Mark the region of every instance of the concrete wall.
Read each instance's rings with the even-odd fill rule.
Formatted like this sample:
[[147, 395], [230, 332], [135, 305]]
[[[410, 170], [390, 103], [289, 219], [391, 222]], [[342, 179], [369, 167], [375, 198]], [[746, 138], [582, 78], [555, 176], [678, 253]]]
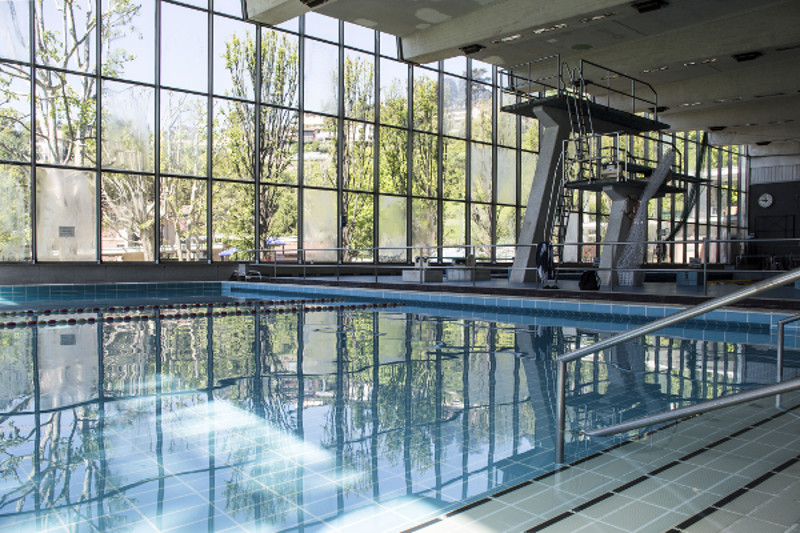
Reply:
[[160, 264], [92, 264], [80, 263], [0, 264], [0, 285], [79, 283], [149, 282], [212, 281], [228, 281], [236, 268], [236, 263], [221, 262], [212, 264], [178, 264], [174, 263]]

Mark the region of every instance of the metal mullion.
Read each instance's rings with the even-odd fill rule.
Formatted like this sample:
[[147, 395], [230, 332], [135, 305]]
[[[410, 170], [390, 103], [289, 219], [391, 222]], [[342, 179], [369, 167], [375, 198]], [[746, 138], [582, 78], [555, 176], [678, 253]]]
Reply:
[[30, 187], [29, 194], [29, 198], [31, 205], [29, 212], [31, 232], [31, 263], [36, 265], [38, 247], [36, 215], [37, 208], [36, 185], [37, 163], [38, 156], [36, 146], [36, 78], [37, 72], [35, 59], [36, 39], [35, 16], [35, 4], [31, 1], [29, 15], [29, 55], [30, 89], [31, 93], [30, 104], [31, 119], [30, 136], [31, 169], [29, 179]]
[[[414, 123], [414, 100], [413, 96], [414, 80], [414, 68], [409, 62], [407, 65], [407, 120], [406, 130], [407, 134], [406, 153], [406, 189], [405, 193], [406, 197], [406, 242], [409, 247], [413, 245], [413, 232], [412, 217], [414, 217], [412, 192], [413, 188], [413, 172], [414, 168], [413, 153], [413, 145], [415, 140]], [[406, 262], [411, 262], [414, 251], [409, 248], [407, 252]]]
[[[520, 218], [522, 197], [522, 158], [523, 151], [522, 144], [522, 115], [515, 115], [516, 131], [515, 139], [516, 145], [516, 152], [515, 156], [516, 164], [516, 172], [515, 181], [516, 185], [515, 206], [515, 224], [514, 241], [518, 243], [521, 229], [521, 222]], [[522, 100], [518, 95], [516, 99], [517, 104]]]
[[[304, 128], [305, 100], [304, 96], [305, 78], [305, 16], [299, 18], [298, 32], [298, 58], [299, 62], [298, 69], [298, 119], [297, 128], [298, 132], [297, 183], [297, 228], [298, 242], [297, 246], [302, 249], [305, 249], [304, 234], [304, 192], [305, 188], [304, 181], [304, 150], [305, 146], [304, 137]], [[305, 260], [305, 253], [297, 253], [297, 263], [303, 263]]]
[[344, 168], [344, 88], [344, 69], [345, 53], [343, 43], [343, 21], [339, 20], [338, 25], [339, 38], [337, 46], [338, 66], [338, 85], [337, 89], [338, 93], [337, 104], [337, 140], [336, 144], [337, 148], [337, 157], [336, 161], [337, 173], [337, 209], [339, 212], [337, 232], [337, 263], [341, 265], [344, 261], [343, 223], [347, 218], [347, 211], [344, 202], [344, 182], [345, 178], [343, 174]]
[[[466, 140], [465, 157], [464, 224], [464, 240], [463, 244], [471, 244], [471, 233], [470, 214], [472, 194], [471, 179], [472, 146], [473, 142], [472, 135], [472, 96], [473, 88], [472, 59], [467, 57], [467, 77], [466, 112], [465, 116], [466, 120]], [[464, 255], [470, 255], [468, 252]]]
[[207, 123], [206, 186], [206, 263], [211, 265], [213, 252], [213, 131], [213, 113], [214, 45], [214, 35], [213, 12], [214, 0], [210, 0], [207, 13], [207, 23], [208, 27], [207, 38], [208, 53], [207, 60], [207, 70], [208, 74], [207, 87]]
[[[253, 134], [254, 143], [253, 158], [254, 156], [253, 166], [254, 172], [253, 181], [255, 189], [254, 194], [254, 218], [253, 222], [254, 234], [254, 249], [261, 249], [261, 243], [261, 161], [260, 157], [261, 145], [262, 87], [263, 68], [262, 60], [262, 28], [259, 24], [255, 26], [256, 56], [255, 105], [254, 126], [255, 130]], [[261, 253], [255, 252], [255, 263], [260, 263]], [[298, 137], [302, 138], [302, 133]]]
[[379, 172], [380, 161], [379, 156], [381, 130], [380, 125], [380, 79], [381, 75], [380, 62], [380, 36], [378, 32], [374, 30], [373, 34], [374, 44], [373, 58], [374, 64], [373, 96], [375, 104], [374, 108], [373, 125], [373, 226], [373, 263], [377, 265], [379, 262], [379, 251], [378, 247], [380, 242], [379, 237], [380, 233], [379, 212], [380, 185]]
[[[499, 179], [498, 172], [498, 144], [499, 140], [498, 129], [498, 116], [497, 107], [499, 104], [499, 96], [497, 88], [497, 71], [496, 67], [492, 66], [492, 87], [491, 91], [492, 95], [491, 108], [491, 177], [492, 189], [491, 196], [490, 221], [490, 245], [497, 243], [497, 224], [498, 196], [497, 192]], [[490, 246], [489, 250], [489, 258], [492, 263], [496, 263], [496, 247]]]
[[445, 107], [444, 102], [444, 83], [443, 62], [439, 61], [439, 66], [437, 88], [437, 104], [438, 108], [437, 123], [438, 134], [437, 137], [437, 184], [436, 207], [437, 224], [436, 225], [436, 237], [437, 251], [436, 255], [441, 262], [443, 251], [443, 188], [444, 158], [444, 111]]
[[155, 123], [154, 148], [154, 215], [155, 219], [154, 252], [154, 261], [156, 265], [161, 263], [160, 253], [161, 249], [161, 203], [160, 199], [161, 189], [161, 153], [160, 149], [161, 133], [161, 79], [160, 75], [161, 65], [161, 34], [160, 30], [161, 22], [161, 2], [156, 2], [155, 9], [155, 60], [154, 65], [155, 71], [154, 86]]
[[102, 138], [102, 81], [101, 77], [102, 69], [102, 29], [103, 31], [102, 0], [95, 0], [95, 6], [98, 22], [95, 27], [97, 34], [95, 45], [96, 60], [95, 73], [96, 100], [95, 111], [96, 130], [95, 135], [95, 229], [95, 236], [96, 240], [95, 247], [96, 260], [98, 264], [102, 263], [102, 185], [101, 170]]

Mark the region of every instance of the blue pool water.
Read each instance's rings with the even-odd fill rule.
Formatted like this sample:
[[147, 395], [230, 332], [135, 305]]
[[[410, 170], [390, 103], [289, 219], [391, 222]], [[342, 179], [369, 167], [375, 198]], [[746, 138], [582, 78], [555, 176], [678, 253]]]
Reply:
[[[377, 309], [372, 301], [301, 302], [299, 296], [209, 293], [172, 295], [184, 308], [151, 307], [141, 294], [127, 310], [123, 296], [112, 311], [106, 307], [44, 314], [41, 305], [34, 312], [1, 316], [0, 322], [36, 322], [40, 325], [0, 329], [0, 528], [22, 531], [68, 530], [73, 531], [321, 531], [337, 528], [354, 531], [396, 531], [409, 528], [526, 479], [553, 470], [554, 357], [628, 327], [627, 323], [573, 315], [511, 312], [486, 314], [477, 308], [410, 306]], [[614, 440], [585, 441], [574, 432], [733, 392], [775, 379], [770, 328], [727, 329], [691, 326], [666, 336], [648, 337], [572, 364], [568, 386], [569, 461], [610, 445]], [[787, 378], [797, 371], [790, 361]], [[191, 306], [201, 300], [214, 305]]]

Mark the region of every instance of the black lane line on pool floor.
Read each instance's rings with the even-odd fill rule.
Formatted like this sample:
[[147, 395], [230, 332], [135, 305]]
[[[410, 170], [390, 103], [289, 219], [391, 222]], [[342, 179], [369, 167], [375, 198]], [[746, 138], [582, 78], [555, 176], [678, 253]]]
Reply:
[[[793, 411], [800, 409], [800, 404], [792, 407], [751, 424], [715, 441], [619, 486], [573, 508], [547, 520], [525, 531], [525, 533], [535, 533], [564, 520], [616, 494], [620, 493], [700, 454], [733, 439], [747, 432]], [[548, 472], [544, 473], [471, 503], [408, 529], [399, 533], [410, 533], [418, 531], [478, 506], [552, 476], [589, 460], [606, 454], [611, 451], [677, 425], [679, 420], [632, 439], [620, 442], [608, 448], [579, 459]], [[785, 464], [773, 470], [777, 471], [787, 468], [791, 464]], [[680, 533], [678, 529], [670, 533]], [[746, 487], [755, 482], [750, 482]]]
[[680, 533], [701, 520], [710, 516], [717, 511], [724, 509], [724, 506], [738, 498], [796, 463], [800, 462], [800, 454], [793, 458], [774, 468], [750, 482], [743, 487], [725, 496], [713, 504], [702, 510], [673, 528], [667, 531], [667, 533]]

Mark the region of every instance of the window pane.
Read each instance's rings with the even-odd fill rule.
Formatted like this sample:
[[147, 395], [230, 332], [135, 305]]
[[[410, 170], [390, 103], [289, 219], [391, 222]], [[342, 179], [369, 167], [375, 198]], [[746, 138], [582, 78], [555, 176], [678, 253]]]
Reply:
[[57, 0], [48, 2], [35, 2], [36, 8], [35, 16], [37, 29], [41, 36], [36, 39], [36, 63], [58, 68], [62, 68], [84, 72], [93, 72], [96, 67], [95, 47], [96, 31], [94, 24], [96, 19], [95, 0]]
[[405, 262], [406, 254], [405, 249], [386, 249], [393, 247], [405, 247], [407, 242], [406, 221], [407, 212], [406, 199], [400, 197], [380, 196], [379, 201], [379, 227], [380, 231], [379, 240], [380, 251], [379, 256], [379, 262]]
[[102, 8], [104, 29], [102, 35], [103, 41], [102, 45], [103, 71], [105, 76], [152, 83], [154, 79], [155, 65], [155, 2], [146, 2], [132, 3], [127, 0], [104, 0]]
[[[253, 184], [220, 182], [214, 182], [212, 195], [212, 220], [214, 236], [213, 243], [212, 260], [220, 260], [220, 252], [233, 248], [244, 251], [255, 249], [254, 234], [254, 214], [255, 188]], [[252, 255], [246, 254], [232, 255], [231, 259], [251, 259]]]
[[490, 86], [478, 83], [472, 83], [471, 86], [472, 139], [490, 143], [492, 139], [492, 91]]
[[298, 116], [297, 112], [282, 108], [270, 107], [262, 107], [261, 128], [261, 144], [258, 152], [261, 162], [261, 181], [288, 184], [297, 184], [298, 178], [297, 159], [298, 145], [297, 138], [298, 126], [297, 122]]
[[297, 107], [299, 100], [299, 49], [297, 36], [278, 31], [265, 28], [261, 28], [262, 76], [261, 86], [262, 92], [262, 102], [287, 107]]
[[407, 132], [399, 129], [385, 127], [380, 129], [380, 154], [379, 171], [380, 191], [388, 193], [405, 194], [407, 185]]
[[106, 167], [138, 171], [152, 172], [154, 168], [155, 109], [153, 88], [110, 81], [103, 81], [102, 165]]
[[539, 148], [539, 125], [538, 120], [527, 117], [521, 117], [522, 141], [522, 148], [526, 150], [534, 151], [538, 152]]
[[47, 207], [37, 210], [37, 258], [41, 261], [96, 261], [96, 212], [95, 195], [96, 191], [94, 175], [88, 172], [65, 169], [38, 168], [36, 175], [36, 197], [37, 205]]
[[213, 176], [249, 181], [253, 181], [255, 177], [254, 161], [252, 149], [255, 144], [255, 106], [244, 102], [215, 99], [214, 104], [213, 153]]
[[305, 14], [305, 34], [307, 35], [334, 42], [339, 42], [339, 20], [313, 12], [309, 12]]
[[154, 177], [147, 176], [107, 173], [102, 177], [102, 241], [101, 245], [103, 261], [153, 261], [155, 257], [155, 196]]
[[467, 58], [462, 56], [457, 56], [451, 58], [445, 59], [443, 63], [443, 71], [460, 76], [467, 76]]
[[0, 3], [0, 57], [26, 62], [30, 60], [29, 45], [29, 0], [6, 0]]
[[39, 69], [37, 73], [36, 96], [36, 131], [37, 161], [65, 165], [86, 166], [93, 165], [95, 160], [95, 110], [95, 78]]
[[472, 71], [472, 76], [473, 80], [482, 82], [488, 84], [492, 83], [492, 73], [493, 67], [491, 64], [483, 62], [474, 59], [471, 61]]
[[201, 11], [186, 8], [164, 2], [162, 6], [161, 37], [161, 81], [163, 85], [202, 92], [208, 92], [208, 21], [207, 14]]
[[343, 169], [342, 173], [344, 181], [343, 189], [370, 191], [374, 190], [373, 125], [350, 121], [344, 121], [344, 137], [342, 161]]
[[504, 206], [497, 206], [496, 211], [497, 226], [496, 233], [496, 244], [501, 245], [509, 245], [507, 246], [500, 246], [496, 248], [496, 257], [498, 260], [505, 261], [513, 260], [515, 253], [513, 245], [516, 241], [516, 208]]
[[480, 245], [491, 243], [491, 206], [487, 204], [472, 204], [470, 209], [471, 217], [471, 244], [478, 246], [471, 248], [471, 253], [480, 258], [490, 258], [490, 247]]
[[466, 188], [466, 141], [450, 139], [444, 139], [444, 143], [443, 166], [444, 170], [443, 181], [443, 198], [465, 200]]
[[350, 262], [372, 261], [373, 251], [369, 249], [373, 247], [373, 216], [374, 212], [373, 203], [374, 196], [370, 194], [361, 194], [345, 191], [342, 197], [343, 205], [346, 216], [342, 223], [342, 245], [345, 249], [344, 260]]
[[515, 102], [515, 98], [511, 98], [506, 93], [499, 91], [497, 100], [498, 104], [497, 117], [497, 140], [498, 144], [513, 147], [517, 147], [517, 119], [518, 115], [502, 111], [502, 106], [511, 104]]
[[382, 123], [404, 127], [408, 124], [408, 66], [403, 63], [382, 58], [380, 62], [381, 73], [380, 90], [380, 119]]
[[375, 47], [375, 31], [369, 28], [355, 24], [344, 22], [344, 31], [345, 45], [371, 52], [373, 52]]
[[492, 198], [492, 161], [491, 146], [477, 143], [473, 143], [471, 153], [471, 167], [472, 201], [486, 202], [490, 202]]
[[498, 166], [497, 181], [498, 185], [497, 198], [497, 203], [512, 204], [516, 205], [516, 151], [508, 148], [498, 148]]
[[466, 81], [460, 78], [456, 78], [451, 76], [445, 76], [444, 81], [444, 106], [443, 127], [443, 134], [464, 138], [466, 135]]
[[304, 75], [304, 85], [305, 106], [306, 110], [333, 114], [337, 114], [338, 104], [338, 50], [336, 46], [309, 39], [306, 39]]
[[295, 188], [291, 187], [263, 186], [261, 190], [260, 207], [260, 215], [261, 237], [258, 248], [271, 250], [262, 256], [261, 260], [297, 260], [297, 223], [298, 217], [297, 192]]
[[0, 140], [0, 159], [24, 161], [29, 161], [31, 148], [30, 130], [31, 126], [30, 119], [31, 114], [29, 97], [30, 91], [30, 76], [28, 67], [20, 67], [16, 65], [0, 63]]
[[8, 165], [0, 165], [0, 193], [4, 202], [4, 207], [0, 212], [0, 261], [6, 262], [25, 261], [31, 260], [31, 197], [29, 172], [28, 167]]
[[438, 131], [438, 77], [437, 72], [415, 67], [414, 72], [413, 99], [414, 98], [413, 110], [414, 116], [414, 122], [413, 127], [420, 130], [434, 132]]
[[380, 33], [380, 51], [381, 55], [397, 59], [398, 58], [397, 47], [397, 38], [396, 36], [384, 33]]
[[465, 237], [465, 204], [461, 202], [446, 202], [443, 202], [443, 245], [445, 248], [442, 254], [447, 257], [465, 257], [465, 252], [463, 245], [466, 244]]
[[413, 152], [413, 168], [412, 193], [417, 196], [433, 197], [437, 195], [438, 155], [438, 139], [436, 136], [422, 133], [415, 133], [413, 137], [414, 141]]
[[363, 53], [347, 50], [345, 54], [344, 73], [344, 106], [345, 116], [368, 121], [374, 120], [375, 105], [374, 60], [372, 56]]
[[242, 8], [243, 3], [239, 0], [214, 0], [213, 6], [215, 11], [228, 14], [237, 17], [242, 17], [244, 16]]
[[254, 68], [256, 51], [255, 40], [256, 26], [225, 17], [217, 16], [214, 19], [214, 81], [214, 93], [253, 101], [255, 97], [255, 75]]
[[317, 115], [307, 114], [304, 117], [304, 137], [305, 143], [303, 156], [304, 160], [304, 184], [323, 187], [333, 188], [337, 187], [337, 163], [336, 122], [334, 118]]
[[[304, 193], [304, 201], [303, 210], [304, 222], [303, 226], [304, 236], [303, 249], [336, 248], [338, 223], [337, 208], [337, 192], [333, 191], [307, 189]], [[335, 251], [310, 251], [305, 254], [305, 261], [337, 261], [337, 255]]]
[[160, 218], [161, 240], [160, 256], [162, 260], [195, 261], [206, 259], [206, 225], [207, 193], [205, 180], [184, 179], [176, 178], [163, 178], [161, 182], [161, 192], [160, 196], [161, 208]]
[[161, 171], [167, 173], [202, 176], [206, 176], [206, 155], [207, 123], [206, 98], [199, 96], [173, 91], [162, 90], [161, 97]]
[[536, 154], [528, 152], [522, 152], [521, 186], [521, 190], [520, 201], [523, 206], [527, 206], [538, 158]]
[[412, 257], [420, 255], [435, 255], [437, 242], [436, 236], [437, 222], [437, 205], [436, 200], [430, 199], [413, 199], [412, 204], [412, 245], [426, 247], [424, 250], [413, 249]]

